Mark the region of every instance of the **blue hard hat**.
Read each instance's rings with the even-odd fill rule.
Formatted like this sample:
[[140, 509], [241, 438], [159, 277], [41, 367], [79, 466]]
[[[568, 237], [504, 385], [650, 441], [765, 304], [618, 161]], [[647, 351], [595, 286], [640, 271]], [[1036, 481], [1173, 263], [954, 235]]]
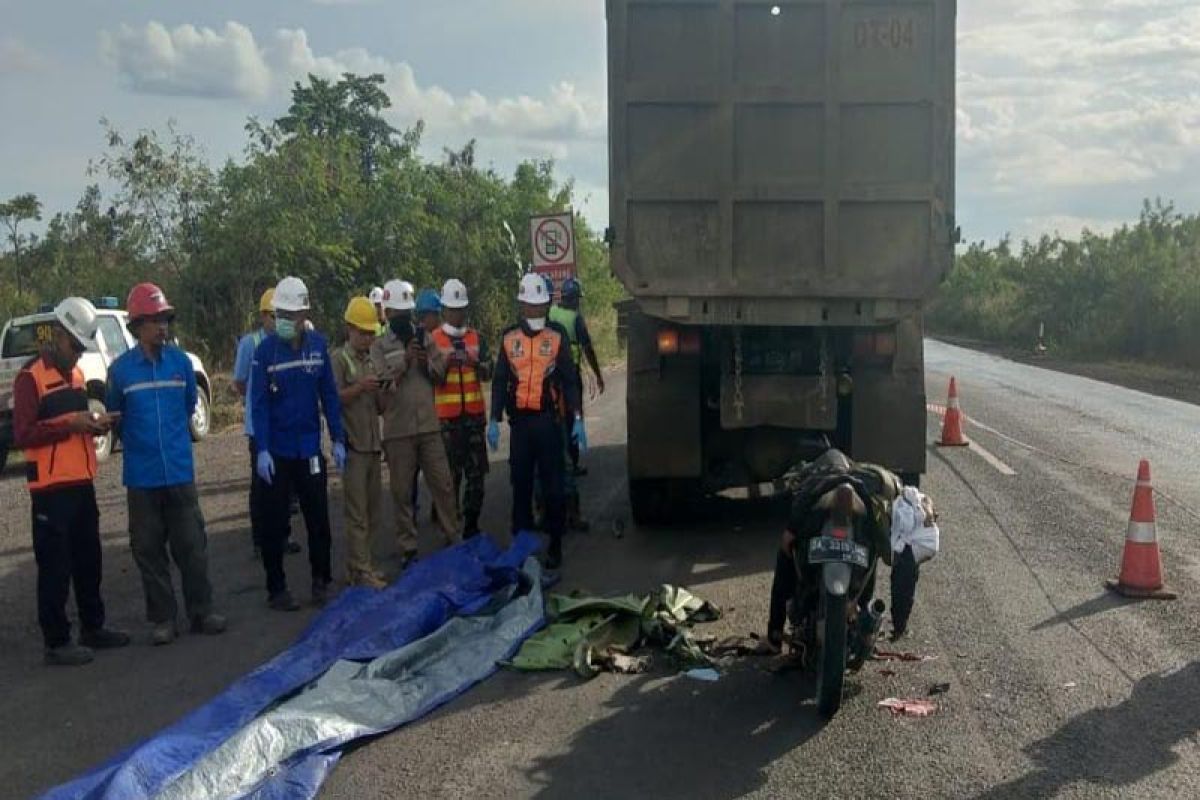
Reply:
[[431, 312], [440, 312], [441, 308], [440, 296], [437, 291], [427, 288], [421, 290], [416, 298], [415, 313], [419, 314]]
[[562, 285], [562, 297], [578, 297], [582, 295], [582, 286], [579, 280], [573, 277], [565, 279]]

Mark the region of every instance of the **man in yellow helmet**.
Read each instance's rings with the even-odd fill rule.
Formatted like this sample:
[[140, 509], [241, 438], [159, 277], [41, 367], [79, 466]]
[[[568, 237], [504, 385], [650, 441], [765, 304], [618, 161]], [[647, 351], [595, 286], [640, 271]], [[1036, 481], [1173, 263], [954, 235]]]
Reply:
[[[244, 401], [244, 431], [248, 439], [251, 464], [250, 517], [255, 560], [259, 559], [262, 544], [263, 514], [265, 499], [264, 485], [255, 472], [256, 449], [254, 445], [252, 418], [249, 407], [251, 369], [254, 352], [264, 339], [275, 331], [275, 317], [273, 307], [274, 287], [262, 292], [258, 309], [258, 327], [241, 338], [237, 346], [233, 379], [234, 387]], [[293, 553], [299, 552], [300, 546], [290, 540], [290, 528], [289, 524], [287, 551]]]
[[380, 415], [383, 410], [381, 384], [370, 356], [378, 325], [375, 309], [369, 297], [355, 297], [350, 300], [344, 315], [347, 334], [346, 344], [334, 355], [332, 367], [341, 403], [342, 420], [347, 442], [347, 460], [343, 475], [344, 504], [348, 579], [349, 585], [380, 589], [387, 585], [373, 565], [372, 541], [382, 510], [381, 434]]

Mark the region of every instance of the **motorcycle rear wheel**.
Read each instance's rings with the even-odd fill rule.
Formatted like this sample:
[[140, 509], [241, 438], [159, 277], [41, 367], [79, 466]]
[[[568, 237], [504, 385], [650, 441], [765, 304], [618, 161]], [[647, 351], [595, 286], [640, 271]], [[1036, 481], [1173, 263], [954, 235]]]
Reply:
[[834, 594], [823, 588], [821, 593], [818, 623], [823, 633], [817, 676], [817, 706], [819, 714], [826, 719], [832, 718], [840, 709], [846, 668], [847, 644], [847, 596]]

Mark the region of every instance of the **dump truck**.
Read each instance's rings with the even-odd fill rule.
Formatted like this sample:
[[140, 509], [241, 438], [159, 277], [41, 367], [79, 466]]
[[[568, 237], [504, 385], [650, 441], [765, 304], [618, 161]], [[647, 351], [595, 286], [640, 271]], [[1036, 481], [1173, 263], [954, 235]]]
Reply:
[[958, 233], [955, 217], [955, 0], [607, 0], [611, 225], [606, 233], [614, 271], [628, 291], [628, 473], [632, 511], [638, 521], [664, 521], [705, 493], [776, 485], [792, 466], [833, 444], [858, 459], [887, 465], [915, 484], [925, 468], [926, 432], [922, 307], [950, 269]]

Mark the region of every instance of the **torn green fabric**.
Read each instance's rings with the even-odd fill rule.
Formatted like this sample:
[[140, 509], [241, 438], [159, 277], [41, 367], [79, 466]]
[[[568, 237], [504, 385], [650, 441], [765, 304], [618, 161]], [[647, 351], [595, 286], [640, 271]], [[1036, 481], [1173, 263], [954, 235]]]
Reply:
[[612, 654], [626, 654], [647, 643], [661, 647], [683, 664], [708, 664], [710, 659], [692, 639], [689, 627], [693, 622], [708, 622], [720, 617], [720, 609], [679, 586], [664, 585], [655, 592], [642, 596], [597, 597], [552, 595], [547, 598], [546, 612], [551, 624], [526, 642], [508, 665], [522, 671], [560, 670], [574, 668], [582, 675], [596, 674], [588, 665], [612, 664]]

